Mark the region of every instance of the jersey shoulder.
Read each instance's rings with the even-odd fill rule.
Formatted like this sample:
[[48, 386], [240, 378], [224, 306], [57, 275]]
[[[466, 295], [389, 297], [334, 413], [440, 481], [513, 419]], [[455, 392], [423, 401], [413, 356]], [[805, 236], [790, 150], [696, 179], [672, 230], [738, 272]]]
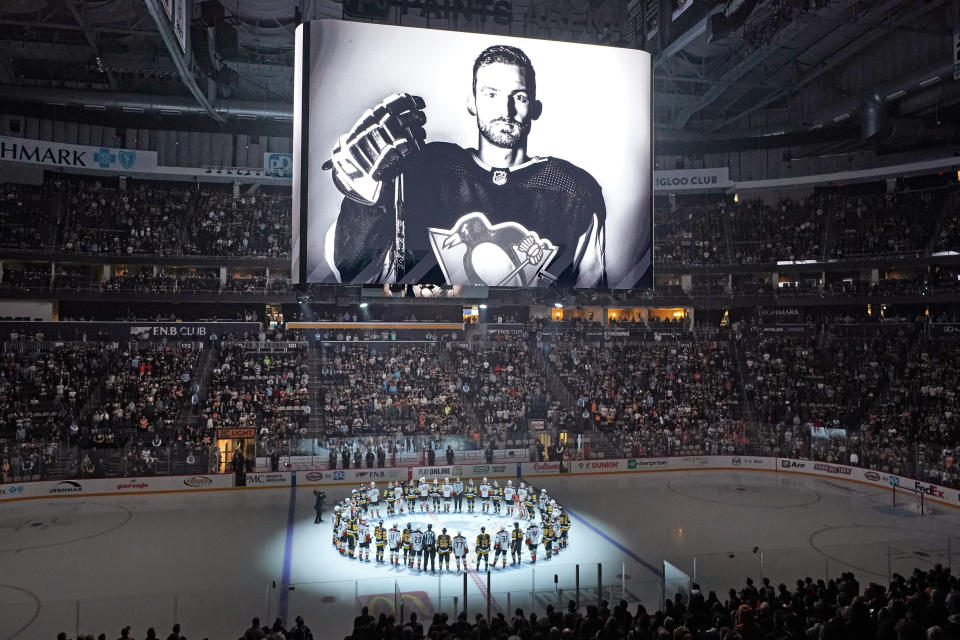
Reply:
[[531, 175], [528, 182], [532, 185], [565, 192], [574, 197], [585, 200], [594, 199], [602, 199], [602, 189], [599, 183], [589, 172], [566, 160], [550, 156], [545, 158], [543, 162], [538, 163], [538, 170]]

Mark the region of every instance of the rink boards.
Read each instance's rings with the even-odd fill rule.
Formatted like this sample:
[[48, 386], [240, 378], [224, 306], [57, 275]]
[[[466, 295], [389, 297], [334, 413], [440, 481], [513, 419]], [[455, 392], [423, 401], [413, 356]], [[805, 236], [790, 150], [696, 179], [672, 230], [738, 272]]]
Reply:
[[728, 455], [578, 460], [559, 462], [520, 462], [353, 469], [246, 473], [246, 486], [235, 486], [233, 474], [198, 474], [183, 476], [168, 476], [23, 482], [0, 485], [0, 501], [136, 494], [194, 493], [211, 491], [273, 489], [365, 484], [370, 482], [387, 483], [421, 478], [466, 478], [513, 479], [559, 476], [583, 476], [618, 473], [623, 474], [709, 470], [750, 471], [818, 476], [878, 487], [899, 487], [925, 494], [926, 499], [949, 507], [960, 508], [960, 491], [899, 475], [834, 463], [771, 457]]

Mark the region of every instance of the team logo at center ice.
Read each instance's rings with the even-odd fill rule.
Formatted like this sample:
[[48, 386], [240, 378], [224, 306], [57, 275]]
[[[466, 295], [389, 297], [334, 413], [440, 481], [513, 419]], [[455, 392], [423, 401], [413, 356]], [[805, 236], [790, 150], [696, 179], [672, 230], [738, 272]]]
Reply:
[[543, 272], [559, 250], [553, 242], [515, 222], [509, 222], [492, 225], [483, 213], [473, 212], [463, 216], [449, 229], [428, 228], [430, 243], [448, 284], [455, 285], [519, 286], [524, 287], [536, 285], [541, 277], [547, 277]]

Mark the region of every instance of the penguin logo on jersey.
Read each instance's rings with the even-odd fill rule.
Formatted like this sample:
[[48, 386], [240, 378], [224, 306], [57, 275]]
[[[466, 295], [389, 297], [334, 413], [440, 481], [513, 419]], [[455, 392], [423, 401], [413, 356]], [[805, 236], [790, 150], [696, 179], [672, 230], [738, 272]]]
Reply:
[[524, 287], [548, 284], [556, 279], [552, 275], [544, 272], [559, 250], [553, 242], [515, 222], [509, 222], [492, 225], [483, 213], [473, 212], [463, 216], [449, 229], [428, 228], [429, 240], [448, 285], [479, 285]]

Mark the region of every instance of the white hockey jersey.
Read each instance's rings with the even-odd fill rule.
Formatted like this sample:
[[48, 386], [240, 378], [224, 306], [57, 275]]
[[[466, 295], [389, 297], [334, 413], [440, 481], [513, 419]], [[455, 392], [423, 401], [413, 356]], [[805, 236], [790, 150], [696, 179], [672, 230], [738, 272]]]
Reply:
[[371, 488], [367, 490], [368, 502], [375, 503], [379, 501], [379, 488]]
[[401, 500], [404, 496], [403, 488], [402, 487], [398, 485], [398, 486], [394, 487], [393, 491], [395, 499], [397, 500]]
[[422, 551], [423, 548], [424, 536], [423, 532], [419, 531], [415, 531], [410, 535], [412, 549], [415, 551]]
[[491, 489], [491, 485], [485, 483], [480, 485], [479, 489], [480, 497], [484, 499], [489, 498]]
[[391, 529], [387, 531], [387, 544], [391, 549], [395, 549], [399, 547], [402, 541], [402, 532], [396, 529]]
[[535, 524], [528, 527], [526, 534], [527, 539], [529, 544], [536, 545], [540, 544], [541, 538], [541, 531], [538, 525]]
[[426, 499], [429, 497], [430, 487], [427, 483], [422, 483], [419, 487], [418, 492], [421, 498]]
[[526, 500], [527, 496], [527, 489], [524, 487], [522, 487], [517, 490], [517, 495], [520, 501], [522, 502]]
[[513, 503], [515, 498], [516, 493], [514, 487], [508, 485], [504, 490], [503, 496], [506, 502]]
[[452, 542], [453, 552], [455, 557], [464, 557], [466, 553], [467, 545], [467, 541], [465, 537], [459, 535], [453, 537]]
[[446, 498], [451, 498], [453, 493], [453, 488], [451, 484], [442, 484], [442, 495]]
[[495, 549], [500, 549], [505, 551], [509, 549], [510, 545], [510, 533], [505, 530], [501, 530], [496, 533], [495, 538]]
[[358, 524], [358, 542], [366, 542], [370, 541], [371, 531], [369, 525], [365, 523]]

